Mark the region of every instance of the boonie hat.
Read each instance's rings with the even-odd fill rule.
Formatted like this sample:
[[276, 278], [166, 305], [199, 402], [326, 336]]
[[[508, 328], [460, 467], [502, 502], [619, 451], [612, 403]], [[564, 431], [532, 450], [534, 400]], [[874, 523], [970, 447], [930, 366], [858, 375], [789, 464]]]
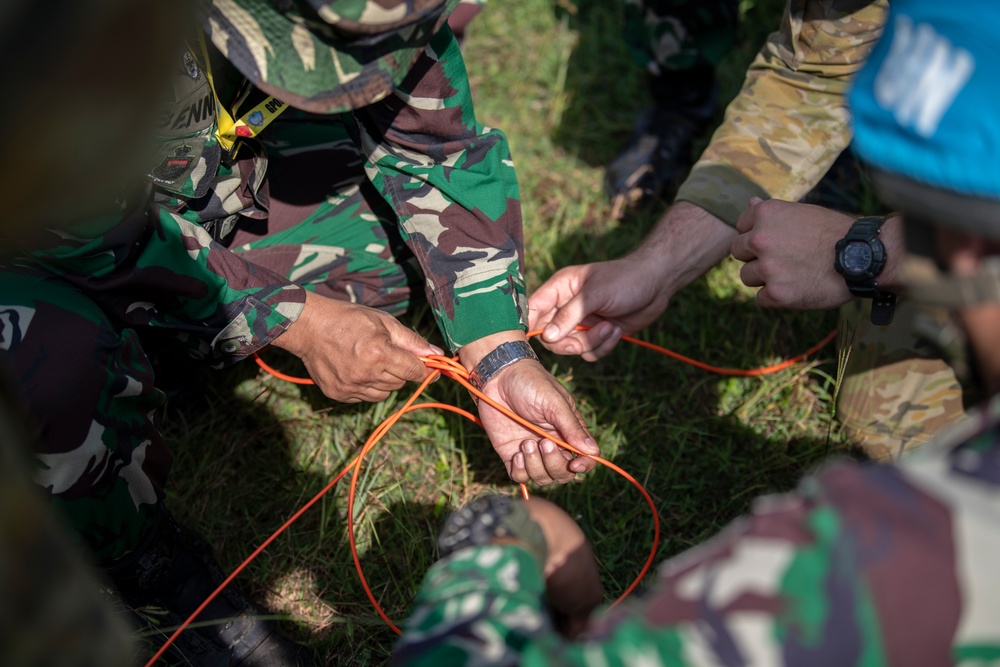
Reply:
[[314, 113], [338, 113], [369, 105], [383, 98], [399, 85], [430, 40], [445, 23], [458, 0], [211, 0], [207, 3], [204, 26], [213, 43], [242, 74], [263, 91], [295, 107]]

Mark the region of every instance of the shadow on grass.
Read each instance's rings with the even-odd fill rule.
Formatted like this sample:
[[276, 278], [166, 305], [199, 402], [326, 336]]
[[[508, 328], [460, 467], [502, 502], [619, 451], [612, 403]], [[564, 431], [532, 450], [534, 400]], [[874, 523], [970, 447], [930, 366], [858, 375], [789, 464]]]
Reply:
[[[189, 388], [182, 405], [168, 411], [164, 429], [176, 460], [168, 488], [168, 503], [178, 520], [202, 533], [210, 541], [225, 572], [231, 571], [295, 511], [318, 493], [349, 460], [370, 430], [372, 406], [325, 404], [334, 417], [318, 419], [313, 412], [275, 414], [274, 403], [267, 404], [267, 392], [233, 399], [234, 389], [258, 376], [255, 364], [244, 363], [222, 373], [195, 369], [185, 375]], [[356, 573], [347, 538], [347, 477], [262, 553], [232, 585], [281, 618], [309, 619], [309, 624], [283, 622], [288, 634], [314, 649], [322, 664], [382, 664], [390, 652], [395, 636], [372, 609]], [[433, 539], [443, 508], [420, 502], [387, 502], [378, 488], [399, 474], [386, 468], [385, 459], [374, 456], [362, 473], [356, 515], [360, 557], [373, 588], [390, 617], [402, 623], [414, 592], [413, 581], [434, 562]]]

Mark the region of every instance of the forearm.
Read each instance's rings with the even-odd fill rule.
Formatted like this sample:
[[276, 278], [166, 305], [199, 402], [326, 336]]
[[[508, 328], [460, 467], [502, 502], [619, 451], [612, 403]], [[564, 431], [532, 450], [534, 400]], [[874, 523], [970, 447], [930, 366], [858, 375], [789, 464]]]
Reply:
[[831, 3], [812, 0], [791, 1], [780, 31], [772, 34], [750, 67], [741, 92], [727, 108], [725, 119], [678, 193], [677, 200], [695, 203], [733, 226], [751, 196], [797, 201], [816, 185], [851, 139], [845, 93], [855, 72], [860, 68], [883, 30], [887, 6], [886, 0], [876, 0], [858, 9], [856, 3], [837, 0]]
[[664, 215], [632, 256], [647, 274], [646, 279], [655, 281], [665, 293], [671, 296], [703, 275], [726, 257], [736, 233], [734, 229], [712, 214], [697, 205], [687, 202], [676, 202]]
[[369, 160], [368, 175], [398, 216], [403, 236], [424, 270], [429, 300], [438, 323], [452, 350], [496, 332], [522, 330], [526, 327], [526, 299], [521, 267], [524, 259], [518, 187], [506, 138], [499, 130], [484, 127], [476, 121], [465, 66], [453, 36], [446, 28], [436, 38], [392, 97], [356, 113], [360, 143]]

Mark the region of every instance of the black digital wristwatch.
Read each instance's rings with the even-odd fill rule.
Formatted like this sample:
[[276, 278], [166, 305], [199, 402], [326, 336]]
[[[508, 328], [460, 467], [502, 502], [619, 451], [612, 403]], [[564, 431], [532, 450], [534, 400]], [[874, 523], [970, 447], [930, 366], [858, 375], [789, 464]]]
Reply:
[[894, 294], [880, 289], [877, 280], [886, 266], [887, 256], [885, 246], [879, 238], [880, 230], [885, 219], [881, 217], [865, 217], [859, 219], [853, 224], [845, 237], [837, 242], [835, 248], [835, 270], [843, 276], [849, 290], [855, 297], [873, 299], [871, 319], [872, 323], [880, 326], [889, 324], [892, 320], [896, 299]]

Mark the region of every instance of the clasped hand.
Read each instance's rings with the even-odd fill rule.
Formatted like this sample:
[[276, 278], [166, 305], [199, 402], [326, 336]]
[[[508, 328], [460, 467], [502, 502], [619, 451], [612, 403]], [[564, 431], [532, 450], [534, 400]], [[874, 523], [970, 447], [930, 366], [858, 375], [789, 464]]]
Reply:
[[443, 354], [442, 350], [432, 345], [390, 315], [365, 306], [330, 299], [307, 291], [306, 306], [296, 321], [273, 344], [294, 354], [303, 361], [311, 377], [327, 397], [340, 402], [381, 401], [409, 381], [420, 382], [431, 372], [418, 357]]

